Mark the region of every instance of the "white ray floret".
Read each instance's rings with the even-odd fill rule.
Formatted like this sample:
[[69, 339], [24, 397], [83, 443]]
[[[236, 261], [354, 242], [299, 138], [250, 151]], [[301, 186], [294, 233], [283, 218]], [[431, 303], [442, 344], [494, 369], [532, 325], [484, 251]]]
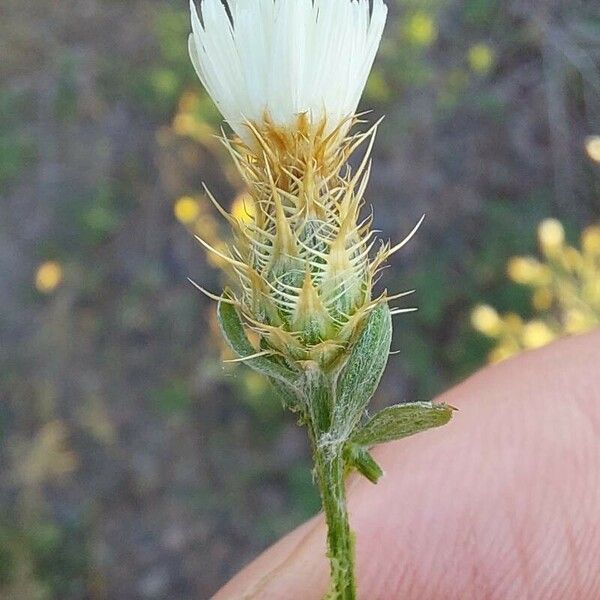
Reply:
[[299, 114], [306, 114], [311, 124], [317, 124], [326, 118], [326, 131], [331, 132], [347, 118], [355, 114], [380, 42], [388, 10], [382, 0], [373, 0], [371, 11], [368, 0], [227, 0], [227, 10], [221, 0], [200, 0], [200, 15], [191, 0], [192, 32], [189, 39], [190, 56], [199, 77], [227, 122], [243, 140], [252, 136], [245, 122], [260, 123], [266, 115], [278, 126], [289, 127], [294, 125]]

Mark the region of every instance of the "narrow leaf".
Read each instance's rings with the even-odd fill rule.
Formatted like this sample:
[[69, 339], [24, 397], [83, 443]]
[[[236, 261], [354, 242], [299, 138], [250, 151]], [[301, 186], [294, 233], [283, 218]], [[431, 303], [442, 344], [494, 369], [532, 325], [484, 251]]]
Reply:
[[383, 474], [381, 467], [379, 465], [373, 458], [366, 448], [349, 442], [344, 449], [344, 456], [348, 466], [356, 469], [370, 481], [375, 485]]
[[350, 355], [339, 377], [337, 384], [337, 395], [334, 410], [333, 426], [335, 435], [341, 439], [346, 439], [351, 431], [355, 428], [378, 385], [388, 360], [392, 333], [392, 324], [389, 306], [385, 303], [380, 305], [373, 310], [351, 350]]
[[455, 409], [445, 404], [436, 404], [428, 402], [395, 405], [382, 410], [373, 417], [363, 426], [356, 431], [351, 438], [351, 442], [368, 447], [374, 445], [407, 437], [428, 429], [441, 426], [449, 422]]
[[[248, 340], [241, 320], [236, 307], [229, 303], [220, 302], [218, 306], [219, 323], [223, 334], [233, 351], [242, 359], [246, 365], [283, 385], [289, 391], [294, 392], [294, 384], [298, 376], [291, 370], [272, 358], [258, 355], [255, 349]], [[246, 358], [252, 356], [254, 358]]]

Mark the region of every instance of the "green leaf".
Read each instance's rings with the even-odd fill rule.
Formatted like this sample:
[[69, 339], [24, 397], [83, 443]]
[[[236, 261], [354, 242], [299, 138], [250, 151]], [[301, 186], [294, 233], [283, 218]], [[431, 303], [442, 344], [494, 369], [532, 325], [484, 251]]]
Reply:
[[349, 357], [337, 381], [337, 396], [335, 402], [333, 420], [333, 432], [336, 437], [346, 438], [359, 422], [368, 403], [376, 390], [388, 360], [392, 334], [392, 324], [390, 311], [386, 302], [376, 307], [369, 316], [358, 338], [351, 349]]
[[442, 426], [449, 422], [455, 409], [445, 404], [436, 404], [428, 402], [413, 403], [397, 405], [384, 409], [378, 413], [354, 433], [350, 441], [356, 444], [369, 447], [374, 445], [407, 437], [431, 428]]
[[[266, 356], [260, 356], [243, 360], [244, 364], [268, 377], [282, 396], [285, 404], [291, 407], [297, 403], [295, 399], [296, 393], [296, 383], [298, 379], [298, 375], [274, 359]], [[238, 312], [235, 306], [227, 302], [221, 301], [218, 306], [218, 314], [221, 330], [226, 340], [234, 352], [241, 358], [252, 356], [257, 353], [247, 337]]]
[[366, 448], [353, 443], [348, 443], [344, 449], [344, 457], [348, 466], [357, 470], [375, 485], [383, 474], [381, 467], [373, 458]]

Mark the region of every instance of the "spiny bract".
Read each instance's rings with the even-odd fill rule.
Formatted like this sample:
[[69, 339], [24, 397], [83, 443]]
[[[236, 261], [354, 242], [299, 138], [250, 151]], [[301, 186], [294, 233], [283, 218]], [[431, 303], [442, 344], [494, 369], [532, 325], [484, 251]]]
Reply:
[[[279, 355], [293, 363], [313, 362], [326, 369], [342, 355], [365, 317], [378, 303], [388, 301], [386, 294], [373, 298], [374, 279], [383, 262], [412, 236], [394, 248], [384, 243], [369, 257], [376, 243], [370, 216], [361, 219], [360, 212], [370, 169], [369, 156], [377, 126], [365, 132], [344, 136], [341, 132], [349, 125], [344, 122], [327, 135], [324, 121], [313, 127], [305, 115], [298, 115], [295, 128], [276, 127], [266, 114], [260, 124], [247, 123], [254, 139], [252, 144], [222, 138], [253, 198], [246, 218], [236, 218], [222, 209], [211, 195], [212, 200], [231, 225], [235, 237], [227, 255], [223, 255], [234, 286], [228, 300], [238, 307], [248, 327], [259, 334], [260, 346], [256, 352]], [[348, 157], [362, 144], [366, 145], [365, 156], [354, 174], [347, 164]]]

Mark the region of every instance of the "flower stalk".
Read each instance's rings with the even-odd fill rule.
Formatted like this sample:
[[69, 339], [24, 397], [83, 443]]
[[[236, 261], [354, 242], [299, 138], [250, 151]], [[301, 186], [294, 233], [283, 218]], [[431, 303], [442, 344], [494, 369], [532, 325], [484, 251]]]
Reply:
[[327, 526], [327, 555], [330, 561], [330, 590], [327, 598], [334, 600], [354, 600], [356, 596], [356, 589], [354, 569], [354, 535], [350, 529], [346, 498], [344, 477], [346, 468], [344, 457], [340, 448], [336, 448], [328, 452], [318, 449], [314, 449], [315, 477], [319, 487], [323, 510]]
[[[229, 0], [227, 10], [220, 0], [202, 0], [199, 15], [192, 3], [191, 58], [198, 75], [236, 135], [221, 137], [251, 197], [244, 219], [227, 212], [207, 190], [216, 208], [231, 226], [233, 242], [224, 250], [197, 239], [224, 264], [231, 286], [219, 296], [198, 288], [217, 301], [219, 320], [224, 337], [242, 362], [270, 379], [285, 406], [297, 414], [299, 423], [306, 426], [313, 450], [315, 482], [319, 488], [328, 529], [327, 550], [332, 572], [328, 600], [351, 600], [357, 597], [354, 569], [354, 537], [349, 524], [344, 481], [348, 473], [355, 470], [374, 483], [384, 474], [369, 452], [372, 446], [447, 423], [453, 410], [445, 405], [418, 403], [391, 406], [367, 420], [366, 411], [388, 361], [392, 333], [392, 315], [414, 309], [389, 307], [391, 302], [408, 294], [375, 293], [375, 283], [386, 260], [412, 238], [420, 224], [398, 245], [378, 242], [371, 227], [372, 217], [362, 215], [377, 124], [363, 132], [356, 109], [379, 44], [387, 12], [382, 0], [374, 0], [372, 11], [367, 0]], [[349, 168], [348, 159], [361, 148], [364, 153], [356, 169]]]

